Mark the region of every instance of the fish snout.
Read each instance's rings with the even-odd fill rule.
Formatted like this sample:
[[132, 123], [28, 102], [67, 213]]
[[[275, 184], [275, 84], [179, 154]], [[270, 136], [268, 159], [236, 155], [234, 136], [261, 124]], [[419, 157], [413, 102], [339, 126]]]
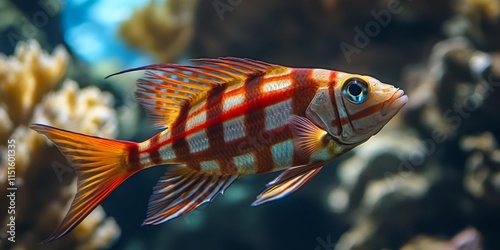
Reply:
[[385, 116], [390, 115], [390, 117], [394, 116], [408, 101], [408, 96], [404, 94], [404, 91], [398, 88], [397, 87], [393, 94], [384, 104], [381, 111], [382, 115]]

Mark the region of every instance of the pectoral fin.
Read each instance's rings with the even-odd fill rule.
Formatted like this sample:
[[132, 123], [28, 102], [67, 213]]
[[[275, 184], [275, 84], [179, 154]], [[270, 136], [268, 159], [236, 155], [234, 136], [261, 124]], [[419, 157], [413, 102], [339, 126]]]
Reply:
[[252, 205], [253, 206], [257, 206], [264, 203], [282, 198], [292, 193], [298, 189], [314, 176], [320, 171], [322, 167], [322, 163], [314, 163], [312, 164], [299, 166], [291, 168], [283, 172], [275, 179], [267, 184], [268, 188], [260, 194]]
[[296, 151], [301, 157], [307, 158], [322, 148], [322, 140], [325, 135], [327, 135], [327, 132], [317, 126], [308, 119], [300, 116], [295, 115], [291, 115], [289, 119], [289, 126], [291, 131], [293, 135], [293, 140]]

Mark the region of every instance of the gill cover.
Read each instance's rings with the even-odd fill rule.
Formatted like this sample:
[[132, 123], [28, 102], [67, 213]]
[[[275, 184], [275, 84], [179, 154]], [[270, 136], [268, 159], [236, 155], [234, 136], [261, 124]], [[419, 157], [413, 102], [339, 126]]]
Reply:
[[[361, 105], [367, 97], [369, 90], [368, 84], [361, 76], [346, 74], [348, 73], [337, 73], [338, 80], [341, 84], [337, 85], [330, 83], [330, 86], [321, 87], [317, 90], [316, 94], [306, 110], [306, 116], [315, 124], [329, 133], [335, 139], [345, 144], [356, 144], [367, 140], [369, 137], [359, 131], [355, 131], [349, 119], [349, 113], [344, 102], [349, 101], [351, 105]], [[363, 82], [362, 86], [356, 94], [349, 99], [344, 100], [349, 97], [350, 91], [354, 91], [349, 87], [358, 85], [356, 81]], [[358, 98], [363, 96], [363, 100]]]
[[317, 91], [314, 97], [305, 112], [307, 118], [311, 120], [315, 124], [321, 128], [329, 132], [333, 137], [337, 138], [339, 135], [339, 129], [335, 126], [331, 125], [338, 121], [335, 109], [331, 100], [328, 87], [320, 87]]

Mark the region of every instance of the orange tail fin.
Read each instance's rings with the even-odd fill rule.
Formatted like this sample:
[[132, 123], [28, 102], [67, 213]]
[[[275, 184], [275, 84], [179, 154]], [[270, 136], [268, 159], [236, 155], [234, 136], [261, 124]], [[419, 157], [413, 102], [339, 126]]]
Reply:
[[77, 192], [68, 212], [58, 227], [44, 243], [50, 242], [56, 240], [70, 232], [78, 224], [106, 197], [125, 180], [140, 170], [139, 165], [133, 161], [137, 161], [134, 157], [138, 156], [137, 149], [137, 144], [133, 142], [112, 140], [85, 135], [56, 128], [44, 125], [37, 124], [29, 126], [34, 130], [48, 137], [59, 149], [65, 156], [75, 169], [77, 174]]

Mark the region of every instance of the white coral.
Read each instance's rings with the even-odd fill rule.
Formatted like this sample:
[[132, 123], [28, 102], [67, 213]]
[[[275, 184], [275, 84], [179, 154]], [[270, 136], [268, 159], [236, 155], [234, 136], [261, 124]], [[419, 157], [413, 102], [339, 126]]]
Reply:
[[[16, 155], [15, 164], [16, 185], [19, 189], [16, 199], [19, 203], [25, 205], [17, 207], [16, 214], [24, 214], [17, 219], [17, 223], [24, 225], [22, 230], [16, 231], [16, 242], [12, 249], [30, 249], [38, 246], [39, 242], [57, 227], [58, 222], [62, 220], [74, 194], [75, 179], [69, 166], [63, 177], [55, 168], [66, 163], [58, 150], [48, 144], [46, 138], [27, 127], [33, 123], [39, 123], [88, 134], [111, 138], [117, 134], [117, 116], [113, 106], [114, 97], [109, 93], [103, 92], [95, 87], [79, 88], [77, 83], [66, 79], [59, 91], [51, 91], [60, 81], [67, 67], [68, 53], [62, 46], [56, 48], [51, 56], [44, 52], [36, 41], [20, 42], [16, 48], [15, 55], [10, 57], [0, 54], [0, 155], [6, 155], [6, 139], [15, 139]], [[109, 246], [120, 236], [120, 230], [113, 218], [106, 217], [102, 207], [98, 207], [87, 219], [82, 221], [66, 239], [52, 243], [51, 249], [96, 249]], [[7, 162], [0, 156], [0, 186], [6, 185]], [[0, 212], [0, 221], [4, 221], [7, 215]], [[0, 196], [5, 197], [5, 188], [0, 190]], [[9, 246], [0, 241], [0, 248]], [[32, 197], [35, 192], [38, 197]]]
[[113, 104], [113, 98], [111, 94], [102, 92], [95, 87], [89, 87], [82, 89], [79, 88], [77, 83], [71, 80], [66, 80], [60, 90], [56, 92], [49, 93], [40, 105], [35, 110], [33, 117], [32, 123], [37, 123], [46, 124], [57, 127], [65, 128], [72, 131], [104, 137], [115, 137], [117, 130], [117, 123], [115, 111], [110, 108]]
[[28, 121], [31, 116], [33, 107], [40, 101], [47, 92], [54, 88], [64, 74], [68, 61], [68, 53], [62, 46], [58, 46], [51, 55], [44, 52], [36, 40], [31, 40], [27, 42], [20, 42], [16, 47], [14, 56], [7, 57], [7, 56], [0, 54], [0, 102], [4, 104], [2, 108], [8, 108], [7, 112], [11, 121], [16, 125]]

